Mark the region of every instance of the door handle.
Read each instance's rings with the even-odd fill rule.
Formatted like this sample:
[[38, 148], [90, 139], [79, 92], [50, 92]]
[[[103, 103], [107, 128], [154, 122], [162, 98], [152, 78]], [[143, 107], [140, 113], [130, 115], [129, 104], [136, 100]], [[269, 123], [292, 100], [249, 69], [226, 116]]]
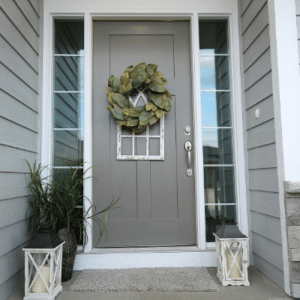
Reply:
[[184, 145], [184, 149], [187, 151], [188, 159], [188, 163], [187, 176], [190, 177], [191, 177], [193, 172], [192, 173], [192, 169], [191, 167], [192, 163], [191, 159], [192, 161], [191, 155], [192, 147], [193, 149], [191, 141], [186, 141]]

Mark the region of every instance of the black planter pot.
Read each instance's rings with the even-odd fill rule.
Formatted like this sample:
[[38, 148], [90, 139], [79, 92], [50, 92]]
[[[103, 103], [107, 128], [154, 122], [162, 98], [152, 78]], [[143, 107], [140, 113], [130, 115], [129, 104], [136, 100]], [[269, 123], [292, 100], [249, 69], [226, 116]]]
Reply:
[[58, 231], [57, 235], [61, 241], [65, 241], [65, 243], [63, 246], [63, 250], [62, 269], [62, 282], [69, 281], [72, 277], [74, 264], [77, 250], [77, 243], [74, 231], [66, 228], [63, 228]]

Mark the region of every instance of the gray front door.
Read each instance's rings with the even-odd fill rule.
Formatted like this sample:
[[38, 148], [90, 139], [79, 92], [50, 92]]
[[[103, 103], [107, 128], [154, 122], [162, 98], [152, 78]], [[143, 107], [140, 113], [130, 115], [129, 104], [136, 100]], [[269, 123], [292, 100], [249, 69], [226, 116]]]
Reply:
[[[191, 88], [190, 47], [190, 28], [188, 22], [103, 22], [95, 21], [93, 32], [93, 165], [98, 165], [92, 169], [94, 175], [93, 188], [93, 201], [96, 206], [96, 212], [107, 206], [113, 197], [117, 198], [122, 195], [118, 204], [122, 209], [113, 210], [109, 214], [107, 229], [107, 235], [98, 244], [99, 231], [97, 226], [93, 227], [94, 247], [172, 246], [181, 245], [196, 245], [195, 220], [195, 205], [194, 176], [187, 177], [188, 160], [184, 144], [189, 139], [193, 144], [193, 129], [191, 135], [186, 135], [185, 126], [193, 127]], [[117, 160], [117, 126], [114, 120], [106, 108], [108, 101], [104, 91], [110, 74], [120, 77], [129, 65], [135, 65], [141, 62], [152, 63], [158, 65], [158, 70], [162, 72], [168, 81], [166, 88], [173, 94], [172, 109], [165, 117], [165, 157], [163, 161], [123, 161]], [[153, 140], [153, 150], [157, 147]], [[158, 130], [154, 126], [151, 130]]]

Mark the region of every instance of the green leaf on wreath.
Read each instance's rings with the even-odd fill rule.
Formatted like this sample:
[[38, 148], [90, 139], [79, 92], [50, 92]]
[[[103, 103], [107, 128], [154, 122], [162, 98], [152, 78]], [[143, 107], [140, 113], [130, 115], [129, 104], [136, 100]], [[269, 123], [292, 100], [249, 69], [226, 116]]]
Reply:
[[142, 132], [147, 128], [147, 124], [146, 126], [138, 126], [136, 129], [136, 127], [132, 129], [134, 133], [138, 133], [137, 134]]
[[124, 125], [126, 126], [127, 122], [127, 120], [122, 121], [120, 120], [116, 120], [116, 124], [121, 126]]
[[157, 80], [162, 78], [165, 76], [159, 71], [155, 71], [154, 75], [150, 78], [153, 80]]
[[111, 87], [107, 86], [106, 88], [105, 86], [105, 92], [108, 97], [108, 94], [113, 93], [113, 91]]
[[163, 109], [164, 107], [164, 99], [163, 97], [164, 95], [158, 93], [154, 93], [150, 91], [148, 92], [150, 100], [152, 100], [155, 105]]
[[109, 79], [108, 84], [109, 87], [113, 87], [113, 83], [116, 78], [114, 75], [111, 75]]
[[146, 72], [148, 77], [149, 77], [153, 76], [158, 67], [157, 65], [153, 64], [148, 64], [146, 67]]
[[146, 74], [144, 69], [141, 68], [141, 69], [134, 70], [131, 74], [132, 78], [132, 87], [135, 89], [141, 86], [144, 82], [146, 78]]
[[121, 84], [124, 86], [126, 86], [129, 80], [129, 74], [130, 73], [126, 72], [120, 77]]
[[125, 109], [129, 108], [129, 100], [127, 99], [122, 95], [117, 93], [113, 93], [112, 95], [111, 93], [111, 97], [114, 103], [115, 103], [121, 108]]
[[152, 81], [148, 86], [151, 91], [155, 92], [162, 93], [166, 91], [166, 87], [165, 89], [164, 85], [160, 84], [156, 83], [158, 82]]
[[108, 100], [111, 105], [117, 104], [113, 101], [112, 97], [112, 94], [114, 93], [109, 93], [108, 96]]
[[124, 109], [123, 112], [126, 116], [135, 117], [140, 117], [141, 113], [144, 111], [144, 107], [136, 107], [132, 108]]
[[133, 71], [134, 67], [132, 64], [131, 66], [127, 67], [124, 73], [128, 72], [129, 74], [129, 76], [132, 71]]
[[165, 112], [165, 111], [159, 109], [155, 111], [155, 113], [157, 117], [157, 118], [161, 118]]
[[156, 123], [156, 122], [160, 119], [156, 117], [158, 116], [152, 116], [152, 118], [150, 120], [149, 124], [152, 125]]
[[140, 126], [144, 126], [148, 124], [148, 123], [152, 117], [153, 116], [151, 112], [152, 111], [143, 111], [140, 116], [139, 119], [139, 124]]
[[164, 99], [164, 111], [165, 109], [168, 113], [170, 111], [172, 106], [170, 101], [168, 99]]
[[138, 126], [139, 122], [139, 119], [137, 118], [133, 118], [129, 117], [127, 120], [126, 126], [129, 127], [133, 127]]
[[173, 97], [171, 93], [167, 90], [165, 94], [164, 93], [164, 97], [168, 99], [169, 101], [173, 101]]
[[151, 102], [147, 102], [145, 107], [146, 111], [152, 110], [153, 111], [157, 110], [158, 109], [156, 105], [152, 102], [150, 101]]
[[124, 115], [122, 110], [118, 105], [114, 104], [112, 108], [112, 106], [108, 106], [107, 108], [112, 114], [115, 119], [122, 120], [122, 121], [125, 120]]
[[116, 78], [113, 82], [113, 84], [112, 88], [114, 93], [117, 93], [121, 87], [121, 83], [120, 79]]

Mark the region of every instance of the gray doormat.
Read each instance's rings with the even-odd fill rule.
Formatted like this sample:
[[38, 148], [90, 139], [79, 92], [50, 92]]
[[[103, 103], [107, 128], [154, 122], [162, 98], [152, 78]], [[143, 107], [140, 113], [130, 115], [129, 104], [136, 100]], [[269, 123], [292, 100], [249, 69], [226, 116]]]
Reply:
[[113, 292], [128, 291], [150, 291], [173, 292], [218, 292], [218, 287], [205, 268], [186, 267], [188, 268], [145, 268], [123, 269], [84, 270], [82, 272], [73, 283], [70, 288], [71, 291], [82, 292]]

